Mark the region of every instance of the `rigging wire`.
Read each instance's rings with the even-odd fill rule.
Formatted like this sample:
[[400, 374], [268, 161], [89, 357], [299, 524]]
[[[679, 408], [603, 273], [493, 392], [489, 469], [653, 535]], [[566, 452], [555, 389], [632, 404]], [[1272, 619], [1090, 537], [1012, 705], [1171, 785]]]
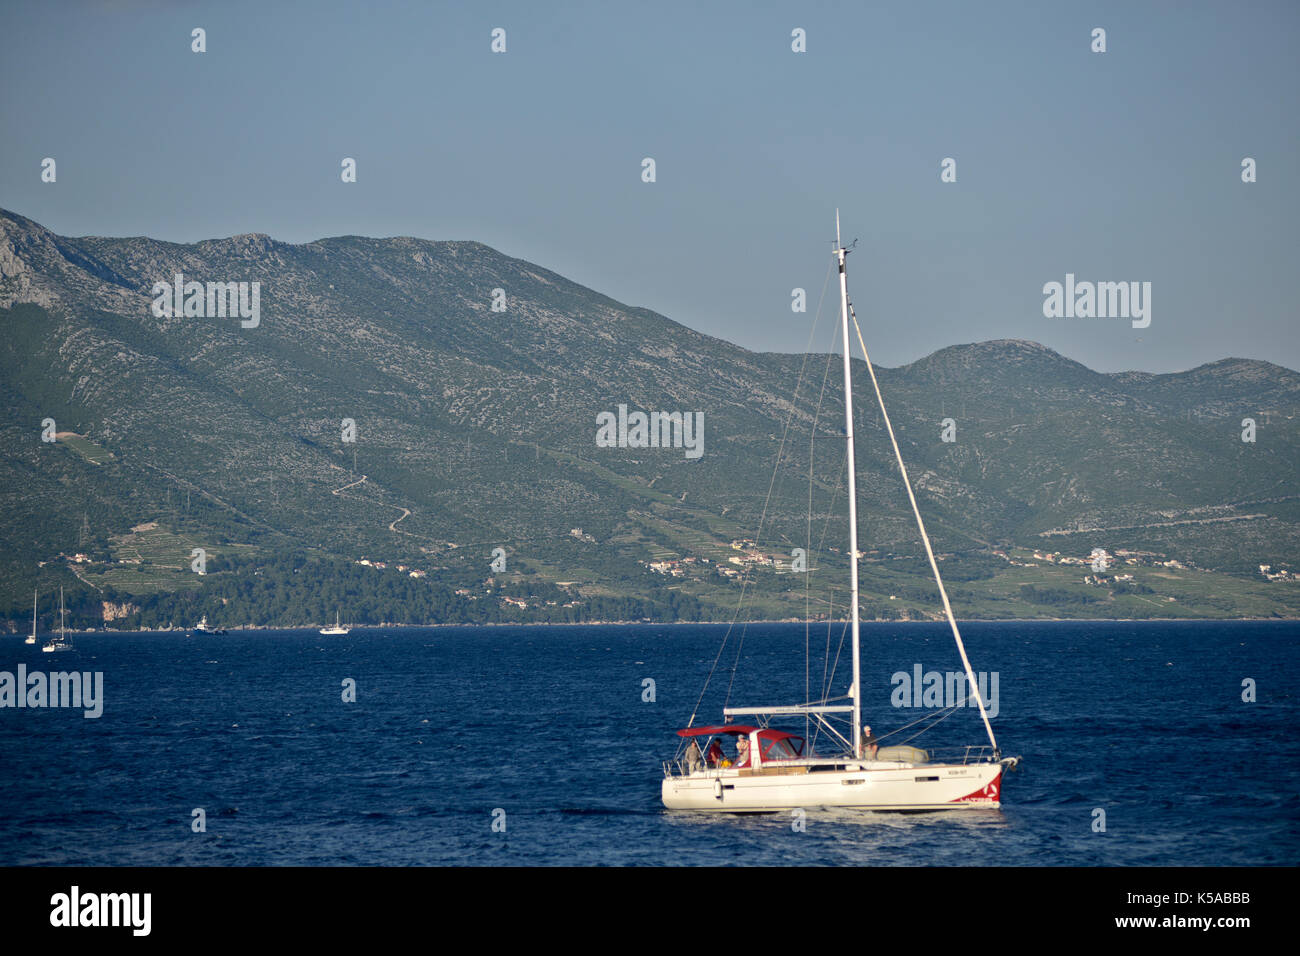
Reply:
[[[832, 268], [828, 265], [818, 305], [794, 391], [791, 407], [773, 468], [773, 481], [780, 462], [790, 424], [797, 408], [797, 398], [811, 352], [811, 346], [820, 317]], [[749, 580], [748, 567], [742, 583], [736, 610], [721, 643], [717, 654], [686, 726], [692, 726], [728, 641], [743, 608]], [[766, 516], [772, 488], [771, 481], [754, 540], [758, 541]], [[735, 668], [734, 663], [726, 699], [730, 699], [731, 685], [734, 681]], [[747, 622], [742, 628], [740, 644], [742, 643]]]
[[[826, 289], [832, 269], [828, 266], [813, 324], [809, 337], [791, 403], [791, 408], [787, 418], [769, 482], [769, 486], [760, 518], [754, 537], [755, 545], [759, 543], [778, 474], [785, 445], [797, 406], [798, 396], [824, 302]], [[729, 702], [749, 622], [747, 620], [742, 627], [733, 662], [723, 706], [724, 710]], [[752, 565], [746, 567], [746, 583], [751, 572]]]
[[[811, 530], [813, 499], [813, 471], [815, 456], [816, 431], [820, 416], [835, 350], [833, 346], [827, 353], [827, 359], [815, 414], [810, 431], [809, 448], [809, 502], [807, 519], [808, 531], [808, 552], [812, 555]], [[810, 603], [811, 569], [805, 579], [805, 701], [809, 696], [810, 638]], [[820, 555], [823, 549], [830, 518], [839, 489], [839, 477], [843, 469], [843, 465], [836, 475], [836, 483], [833, 489], [816, 554]], [[833, 605], [833, 599], [828, 607], [827, 638], [827, 647], [824, 658], [823, 685], [825, 684], [825, 661], [829, 656], [829, 646], [831, 629], [830, 616]], [[810, 715], [805, 715], [805, 735], [809, 737]], [[827, 693], [824, 686], [822, 696]], [[844, 453], [847, 460], [847, 446]], [[815, 733], [812, 738], [815, 743]]]

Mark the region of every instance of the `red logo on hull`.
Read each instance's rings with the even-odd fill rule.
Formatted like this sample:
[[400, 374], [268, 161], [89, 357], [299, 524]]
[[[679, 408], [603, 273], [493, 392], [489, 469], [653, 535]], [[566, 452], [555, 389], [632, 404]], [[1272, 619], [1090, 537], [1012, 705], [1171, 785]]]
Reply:
[[1000, 797], [1001, 771], [999, 774], [983, 788], [956, 800], [951, 802], [999, 803]]

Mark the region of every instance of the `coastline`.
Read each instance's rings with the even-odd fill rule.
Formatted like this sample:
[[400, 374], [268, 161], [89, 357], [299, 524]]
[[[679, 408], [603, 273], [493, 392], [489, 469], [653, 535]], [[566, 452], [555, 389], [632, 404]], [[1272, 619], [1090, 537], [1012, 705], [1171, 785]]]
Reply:
[[[796, 625], [808, 623], [814, 626], [829, 624], [850, 624], [849, 619], [835, 619], [828, 621], [807, 622], [794, 620], [704, 621], [674, 621], [668, 622], [636, 621], [530, 622], [449, 622], [425, 624], [386, 623], [375, 625], [353, 625], [350, 631], [415, 630], [450, 628], [512, 628], [649, 627], [729, 627], [739, 625]], [[1184, 618], [1030, 618], [996, 619], [960, 618], [959, 624], [1006, 624], [1010, 625], [1056, 623], [1101, 624], [1187, 623], [1204, 624], [1208, 623], [1287, 622], [1300, 623], [1300, 617]], [[183, 628], [144, 628], [125, 630], [103, 628], [90, 630], [69, 630], [68, 633], [81, 635], [188, 634], [192, 629]], [[273, 626], [257, 625], [227, 627], [228, 632], [291, 631], [318, 631], [321, 623], [289, 626]], [[879, 620], [860, 621], [862, 625], [946, 625], [946, 620], [924, 620], [899, 621]], [[3, 636], [25, 637], [27, 632], [18, 629]]]

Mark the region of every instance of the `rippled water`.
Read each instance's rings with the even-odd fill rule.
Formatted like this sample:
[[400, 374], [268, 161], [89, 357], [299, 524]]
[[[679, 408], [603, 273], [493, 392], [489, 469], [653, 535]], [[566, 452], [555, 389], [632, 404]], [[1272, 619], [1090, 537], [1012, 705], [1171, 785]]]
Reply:
[[[339, 639], [301, 631], [242, 632], [223, 637], [91, 634], [78, 636], [76, 652], [49, 656], [13, 637], [0, 638], [0, 670], [103, 670], [106, 702], [99, 720], [66, 710], [0, 709], [0, 864], [1295, 864], [1300, 853], [1300, 745], [1296, 741], [1297, 626], [1294, 622], [970, 624], [963, 627], [975, 670], [998, 672], [999, 712], [993, 724], [1004, 753], [1024, 755], [1023, 769], [1006, 779], [1003, 809], [901, 816], [844, 811], [809, 811], [805, 832], [793, 830], [790, 815], [721, 817], [665, 812], [659, 803], [660, 761], [671, 756], [726, 629], [710, 625], [359, 630]], [[910, 624], [863, 627], [865, 717], [879, 733], [917, 718], [918, 711], [890, 707], [891, 673], [960, 667], [944, 626]], [[795, 703], [804, 695], [805, 631], [800, 624], [750, 626], [730, 697], [733, 705]], [[980, 742], [984, 736], [974, 711], [959, 711], [929, 742]], [[716, 722], [731, 675], [734, 634], [699, 716]], [[825, 627], [811, 633], [810, 686], [820, 687]], [[1241, 701], [1243, 678], [1258, 682], [1258, 702]], [[191, 832], [191, 810], [205, 808], [207, 832]], [[343, 679], [356, 679], [357, 702], [341, 701]], [[848, 688], [848, 656], [843, 657], [833, 692]], [[655, 680], [655, 702], [643, 702], [643, 679]], [[497, 808], [505, 810], [505, 833], [491, 830]], [[1097, 808], [1105, 811], [1105, 833], [1092, 829]]]

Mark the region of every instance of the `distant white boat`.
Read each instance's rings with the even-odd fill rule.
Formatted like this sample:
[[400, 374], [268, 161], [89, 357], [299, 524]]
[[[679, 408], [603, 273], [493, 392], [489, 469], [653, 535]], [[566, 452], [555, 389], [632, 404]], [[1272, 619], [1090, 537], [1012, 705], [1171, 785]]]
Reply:
[[336, 609], [336, 623], [333, 627], [329, 627], [320, 629], [319, 633], [323, 635], [334, 636], [346, 635], [350, 632], [350, 628], [342, 627], [339, 622], [339, 614]]
[[223, 628], [208, 628], [206, 616], [203, 616], [193, 630], [195, 635], [224, 635], [228, 632]]
[[74, 645], [66, 636], [63, 591], [60, 587], [60, 626], [58, 638], [53, 638], [42, 647], [42, 652], [49, 653], [71, 650], [75, 649]]
[[26, 638], [24, 644], [33, 645], [37, 642], [37, 591], [34, 589], [33, 608], [33, 621], [31, 634]]

